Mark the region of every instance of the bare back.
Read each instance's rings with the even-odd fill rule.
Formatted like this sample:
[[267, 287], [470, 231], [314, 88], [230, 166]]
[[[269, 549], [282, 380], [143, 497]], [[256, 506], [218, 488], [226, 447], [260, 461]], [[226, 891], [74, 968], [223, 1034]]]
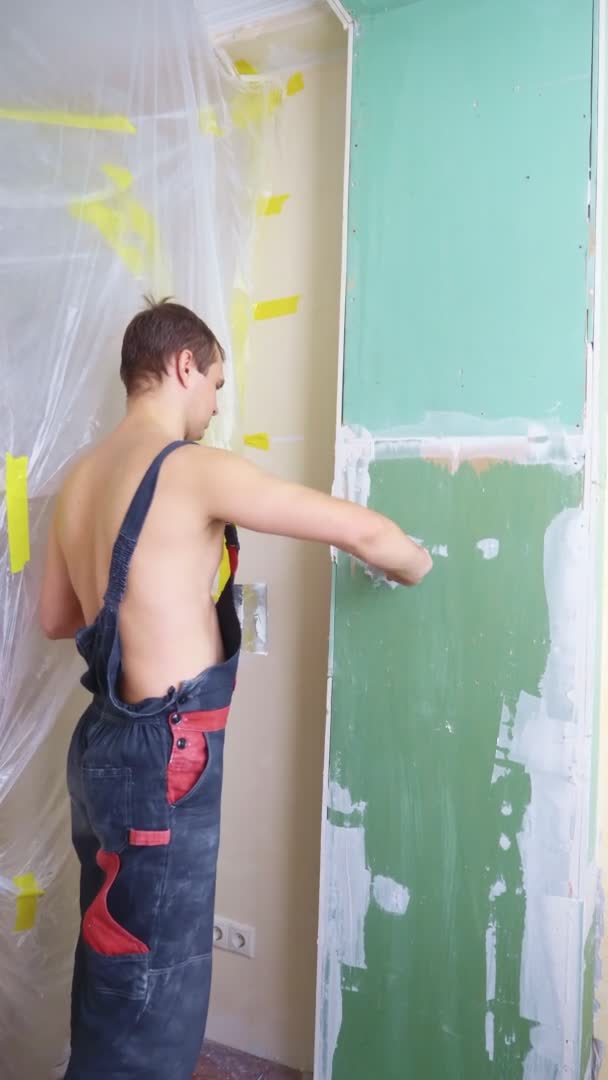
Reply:
[[[176, 449], [162, 464], [154, 497], [133, 557], [126, 592], [119, 618], [123, 672], [121, 695], [129, 704], [146, 697], [163, 696], [167, 690], [225, 658], [214, 604], [211, 594], [222, 552], [223, 522], [210, 521], [202, 504], [193, 456], [207, 453], [203, 447], [186, 446]], [[70, 579], [88, 624], [92, 623], [102, 607], [108, 580], [113, 545], [131, 500], [150, 463], [169, 441], [158, 429], [125, 423], [79, 462], [66, 481], [58, 502], [57, 521], [58, 540], [66, 561]]]

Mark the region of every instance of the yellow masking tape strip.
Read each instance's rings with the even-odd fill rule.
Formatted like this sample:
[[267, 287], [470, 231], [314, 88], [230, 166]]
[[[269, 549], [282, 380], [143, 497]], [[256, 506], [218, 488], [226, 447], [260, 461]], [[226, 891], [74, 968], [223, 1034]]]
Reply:
[[268, 451], [270, 448], [270, 441], [268, 433], [255, 433], [257, 434], [245, 435], [243, 439], [245, 445], [261, 450]]
[[286, 92], [288, 96], [293, 96], [304, 89], [304, 80], [302, 72], [295, 72], [290, 78], [287, 83]]
[[277, 87], [271, 90], [268, 96], [268, 114], [271, 116], [282, 103], [283, 99], [283, 93], [282, 89]]
[[239, 59], [234, 64], [236, 72], [242, 75], [255, 75], [258, 73], [256, 68], [248, 61], [244, 59]]
[[233, 99], [230, 107], [232, 120], [235, 127], [243, 129], [251, 125], [260, 124], [268, 113], [268, 95], [261, 89], [256, 89], [244, 92]]
[[248, 348], [249, 326], [251, 315], [251, 302], [244, 290], [235, 288], [232, 295], [230, 318], [235, 374], [240, 407], [242, 413], [245, 405], [246, 373], [246, 365]]
[[101, 169], [112, 182], [114, 190], [111, 194], [99, 199], [73, 201], [70, 205], [70, 213], [77, 219], [95, 227], [108, 245], [112, 248], [133, 274], [137, 277], [156, 268], [159, 261], [159, 242], [157, 226], [150, 212], [129, 193], [135, 179], [129, 170], [121, 166], [106, 163]]
[[15, 458], [8, 452], [6, 458], [6, 499], [10, 568], [12, 573], [20, 573], [30, 558], [29, 519], [28, 504], [27, 477], [28, 457]]
[[14, 885], [19, 889], [19, 895], [16, 899], [16, 914], [15, 931], [19, 932], [32, 929], [35, 923], [37, 911], [38, 899], [44, 895], [44, 891], [37, 882], [32, 872], [13, 878]]
[[260, 197], [257, 201], [256, 211], [258, 216], [268, 216], [280, 214], [286, 201], [289, 197], [289, 194], [266, 197]]
[[134, 182], [133, 174], [127, 169], [121, 166], [110, 164], [106, 164], [102, 166], [103, 173], [113, 182], [118, 191], [126, 191], [130, 189]]
[[127, 117], [119, 115], [91, 115], [49, 110], [12, 109], [0, 107], [0, 119], [76, 128], [134, 134], [137, 129]]
[[213, 107], [208, 107], [199, 111], [199, 122], [200, 130], [205, 134], [218, 136], [222, 136], [223, 132], [218, 123], [216, 111]]
[[296, 295], [269, 301], [259, 302], [254, 305], [254, 316], [255, 320], [263, 320], [285, 316], [297, 313], [300, 296]]
[[224, 539], [223, 551], [222, 558], [219, 569], [219, 574], [217, 591], [214, 593], [213, 598], [216, 602], [221, 595], [230, 576], [231, 571], [228, 550]]

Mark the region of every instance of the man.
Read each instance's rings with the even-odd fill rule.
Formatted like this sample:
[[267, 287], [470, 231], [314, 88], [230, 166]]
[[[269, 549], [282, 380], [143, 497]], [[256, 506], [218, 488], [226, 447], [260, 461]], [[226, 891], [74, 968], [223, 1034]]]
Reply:
[[[65, 1080], [132, 1080], [190, 1080], [202, 1045], [209, 998], [216, 866], [218, 849], [224, 730], [236, 678], [241, 635], [232, 595], [238, 548], [235, 526], [336, 545], [405, 585], [416, 585], [432, 567], [430, 556], [389, 520], [367, 509], [270, 476], [237, 455], [196, 444], [218, 410], [217, 395], [223, 384], [223, 350], [207, 326], [194, 313], [176, 303], [160, 302], [137, 314], [123, 336], [121, 375], [127, 391], [127, 416], [120, 425], [74, 467], [59, 496], [50, 535], [40, 606], [40, 622], [48, 638], [73, 637], [88, 666], [82, 681], [94, 697], [74, 732], [68, 763], [74, 845], [81, 864], [81, 930], [76, 953], [72, 1000], [72, 1052]], [[211, 597], [225, 542], [230, 556], [231, 575], [216, 605]]]

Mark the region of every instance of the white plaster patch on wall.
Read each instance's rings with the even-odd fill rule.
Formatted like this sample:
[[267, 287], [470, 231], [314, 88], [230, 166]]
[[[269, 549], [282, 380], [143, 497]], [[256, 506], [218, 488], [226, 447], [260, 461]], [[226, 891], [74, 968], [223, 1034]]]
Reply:
[[336, 441], [334, 481], [332, 491], [333, 495], [367, 507], [370, 490], [370, 479], [369, 468], [375, 457], [374, 440], [371, 434], [365, 428], [344, 426], [339, 430]]
[[490, 1002], [494, 1000], [496, 993], [496, 920], [492, 918], [486, 930], [486, 939], [485, 943], [486, 953], [486, 1001]]
[[500, 543], [498, 539], [494, 538], [483, 538], [476, 545], [476, 547], [481, 553], [485, 561], [494, 559], [498, 556], [500, 549]]
[[322, 913], [324, 936], [322, 964], [324, 975], [319, 1022], [321, 1035], [317, 1057], [319, 1064], [320, 1080], [331, 1080], [333, 1061], [342, 1022], [342, 996], [343, 990], [342, 965], [352, 968], [365, 969], [365, 921], [372, 897], [381, 909], [391, 915], [405, 915], [410, 899], [409, 889], [385, 875], [372, 875], [366, 864], [365, 831], [361, 820], [367, 806], [364, 801], [354, 802], [348, 789], [335, 780], [329, 783], [328, 808], [352, 819], [343, 825], [326, 822], [325, 861], [328, 873], [325, 889], [325, 909]]
[[[364, 564], [360, 563], [360, 565], [364, 566], [364, 572], [372, 581], [374, 588], [378, 588], [380, 586], [386, 586], [393, 590], [399, 588], [399, 583], [388, 579], [384, 573]], [[360, 562], [358, 559], [354, 561]]]
[[579, 430], [516, 417], [490, 423], [472, 415], [453, 413], [429, 413], [420, 424], [390, 429], [374, 434], [375, 458], [379, 460], [390, 458], [421, 458], [441, 463], [454, 474], [464, 462], [502, 462], [526, 465], [551, 465], [568, 474], [582, 471], [585, 458], [585, 441]]
[[380, 875], [374, 876], [372, 888], [374, 900], [378, 906], [388, 913], [396, 915], [405, 915], [410, 899], [410, 893], [406, 886], [402, 885], [390, 878]]
[[325, 974], [323, 996], [321, 1063], [323, 1077], [331, 1078], [333, 1059], [342, 1022], [342, 964], [365, 969], [364, 925], [370, 899], [371, 874], [365, 864], [365, 837], [363, 826], [350, 828], [327, 823], [326, 852], [328, 875], [325, 920], [326, 948], [324, 962]]
[[489, 901], [494, 901], [497, 897], [506, 893], [507, 889], [505, 881], [503, 877], [500, 877], [491, 887], [489, 891]]
[[448, 558], [448, 546], [443, 544], [434, 545], [431, 550], [431, 554], [438, 557], [444, 558]]
[[490, 1061], [494, 1062], [494, 1014], [491, 1010], [487, 1010], [485, 1018], [485, 1047]]
[[582, 746], [575, 705], [581, 698], [576, 686], [579, 661], [578, 645], [583, 639], [581, 620], [585, 618], [581, 602], [585, 544], [584, 521], [581, 510], [569, 509], [560, 512], [545, 534], [544, 567], [551, 645], [538, 697], [522, 691], [513, 716], [505, 706], [500, 726], [499, 747], [508, 752], [509, 759], [524, 766], [530, 778], [531, 796], [517, 840], [521, 856], [526, 907], [520, 978], [520, 1015], [534, 1024], [530, 1034], [532, 1045], [524, 1063], [524, 1080], [566, 1073], [576, 1075], [580, 1050], [579, 1011], [583, 956], [583, 901], [570, 898], [572, 883], [578, 881], [577, 843], [572, 840], [579, 834], [582, 818], [582, 799], [588, 747]]
[[495, 783], [500, 779], [508, 775], [511, 771], [509, 768], [499, 764], [494, 764], [491, 782], [493, 784]]
[[332, 809], [338, 812], [346, 815], [350, 815], [355, 812], [360, 814], [364, 813], [367, 804], [363, 801], [353, 803], [349, 790], [335, 780], [330, 782], [329, 787], [328, 806]]

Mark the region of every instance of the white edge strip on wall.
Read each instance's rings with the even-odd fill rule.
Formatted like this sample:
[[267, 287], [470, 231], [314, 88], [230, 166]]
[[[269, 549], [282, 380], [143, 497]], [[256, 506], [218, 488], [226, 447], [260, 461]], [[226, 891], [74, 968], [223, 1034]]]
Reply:
[[[322, 1011], [324, 984], [323, 961], [325, 951], [326, 933], [324, 914], [326, 907], [327, 870], [326, 863], [331, 721], [333, 678], [333, 646], [334, 624], [335, 563], [332, 568], [332, 591], [330, 620], [326, 712], [321, 821], [319, 904], [317, 946], [317, 960], [314, 1056], [314, 1080], [331, 1080], [322, 1075], [322, 1033], [320, 1026]], [[337, 366], [336, 437], [342, 426], [343, 402], [348, 240], [348, 213], [349, 207], [353, 64], [355, 21], [338, 0], [325, 0], [348, 33], [344, 167], [341, 270], [339, 343]]]
[[[608, 112], [606, 103], [608, 51], [608, 0], [599, 0], [597, 25], [598, 43], [597, 117], [596, 238], [596, 257], [594, 281], [594, 334], [592, 371], [588, 387], [592, 410], [590, 414], [590, 465], [588, 471], [594, 493], [589, 500], [590, 526], [597, 536], [601, 513], [604, 526], [603, 552], [598, 553], [600, 560], [600, 581], [595, 583], [598, 596], [596, 602], [604, 604], [601, 622], [601, 639], [599, 650], [589, 649], [601, 671], [599, 684], [597, 766], [599, 776], [605, 775], [608, 765], [608, 638], [608, 610], [606, 606], [606, 591], [608, 584], [608, 500], [600, 485], [602, 464], [600, 460], [601, 444], [600, 436], [601, 426], [607, 422], [600, 414], [599, 382], [601, 365], [605, 362], [603, 354], [603, 313], [608, 303], [608, 284], [605, 278], [604, 247], [608, 239], [606, 235], [608, 204], [606, 186], [608, 179], [606, 167]], [[595, 842], [595, 863], [599, 873], [588, 883], [585, 907], [593, 914], [604, 890], [608, 866], [605, 861], [607, 846], [605, 841], [608, 834], [608, 794], [600, 780], [597, 790], [597, 820]], [[595, 988], [600, 1007], [594, 1018], [594, 1037], [600, 1037], [608, 1031], [608, 984], [605, 972], [600, 982]], [[593, 671], [588, 671], [588, 701], [592, 702]], [[591, 598], [588, 622], [594, 627], [594, 604]], [[608, 1077], [608, 1063], [604, 1062], [599, 1073], [601, 1077]], [[590, 1064], [591, 1075], [596, 1075], [593, 1046]], [[605, 952], [605, 929], [602, 945]]]

